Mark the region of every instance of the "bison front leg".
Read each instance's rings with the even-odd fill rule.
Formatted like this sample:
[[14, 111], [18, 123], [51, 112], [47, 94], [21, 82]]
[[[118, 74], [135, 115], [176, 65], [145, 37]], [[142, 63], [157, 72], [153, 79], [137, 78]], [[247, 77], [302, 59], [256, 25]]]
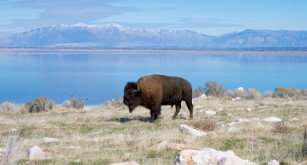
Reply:
[[151, 117], [151, 121], [152, 121], [156, 120], [161, 113], [161, 106], [159, 105], [160, 106], [156, 105], [158, 106], [153, 106], [153, 107], [150, 112]]
[[181, 104], [176, 104], [176, 110], [172, 118], [174, 119], [172, 120], [175, 120], [181, 108]]

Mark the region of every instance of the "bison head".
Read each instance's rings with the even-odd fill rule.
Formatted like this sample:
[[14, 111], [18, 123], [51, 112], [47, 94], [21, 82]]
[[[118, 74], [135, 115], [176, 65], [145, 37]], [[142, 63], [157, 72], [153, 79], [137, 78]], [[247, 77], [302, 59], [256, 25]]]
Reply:
[[125, 87], [124, 90], [124, 92], [123, 103], [128, 106], [130, 114], [140, 103], [141, 98], [140, 95], [140, 89], [137, 83], [133, 82], [128, 82]]

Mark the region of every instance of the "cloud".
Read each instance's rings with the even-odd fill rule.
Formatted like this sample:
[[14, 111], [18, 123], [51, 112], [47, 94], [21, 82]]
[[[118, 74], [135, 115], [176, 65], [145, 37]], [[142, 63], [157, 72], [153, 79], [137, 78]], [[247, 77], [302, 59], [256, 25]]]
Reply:
[[[222, 19], [204, 18], [198, 18], [186, 17], [184, 18], [177, 18], [177, 20], [170, 22], [148, 23], [134, 22], [136, 23], [126, 22], [118, 22], [120, 23], [129, 26], [133, 27], [146, 28], [157, 28], [178, 29], [190, 29], [209, 28], [216, 28], [235, 27], [242, 27], [242, 25], [230, 23], [228, 23], [228, 21]], [[104, 22], [105, 23], [110, 23], [108, 22]], [[100, 22], [100, 23], [104, 23], [102, 22]]]
[[12, 0], [6, 2], [12, 9], [16, 8], [21, 9], [37, 9], [41, 11], [36, 18], [21, 18], [16, 17], [11, 20], [9, 24], [5, 25], [7, 27], [24, 27], [25, 29], [29, 28], [59, 24], [73, 24], [82, 22], [85, 23], [92, 23], [100, 19], [111, 16], [117, 15], [136, 10], [135, 8], [129, 7], [121, 7], [111, 4], [117, 1], [105, 0], [76, 0], [72, 1], [64, 0], [50, 0], [46, 1], [38, 0]]
[[221, 27], [236, 27], [241, 26], [241, 25], [230, 23], [229, 23], [225, 20], [221, 19], [207, 18], [198, 18], [187, 17], [183, 18], [179, 18], [177, 22], [176, 21], [173, 25], [169, 25], [173, 28], [204, 28]]

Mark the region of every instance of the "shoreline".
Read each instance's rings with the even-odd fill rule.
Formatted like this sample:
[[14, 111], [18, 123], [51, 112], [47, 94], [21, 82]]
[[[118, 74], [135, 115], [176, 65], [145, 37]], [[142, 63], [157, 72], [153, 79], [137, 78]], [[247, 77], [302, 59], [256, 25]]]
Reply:
[[307, 50], [192, 50], [182, 49], [184, 50], [174, 49], [94, 49], [74, 48], [0, 48], [0, 53], [17, 53], [26, 54], [31, 53], [31, 54], [35, 53], [52, 54], [56, 53], [67, 54], [84, 54], [82, 53], [91, 54], [189, 54], [202, 55], [200, 54], [209, 55], [307, 55]]

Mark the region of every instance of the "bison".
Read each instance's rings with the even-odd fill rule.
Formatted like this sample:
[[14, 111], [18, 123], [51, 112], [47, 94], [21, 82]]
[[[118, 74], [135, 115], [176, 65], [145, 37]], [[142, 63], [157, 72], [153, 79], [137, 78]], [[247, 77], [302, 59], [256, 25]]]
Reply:
[[162, 75], [150, 75], [146, 76], [140, 78], [137, 82], [128, 82], [124, 89], [124, 93], [123, 102], [129, 109], [130, 114], [136, 107], [140, 105], [146, 108], [150, 109], [151, 122], [152, 121], [156, 120], [161, 113], [161, 105], [167, 105], [176, 106], [176, 110], [173, 116], [175, 120], [181, 108], [181, 102], [185, 101], [190, 113], [190, 119], [194, 118], [193, 117], [192, 91], [191, 84], [186, 80], [182, 78], [178, 77], [173, 77]]

